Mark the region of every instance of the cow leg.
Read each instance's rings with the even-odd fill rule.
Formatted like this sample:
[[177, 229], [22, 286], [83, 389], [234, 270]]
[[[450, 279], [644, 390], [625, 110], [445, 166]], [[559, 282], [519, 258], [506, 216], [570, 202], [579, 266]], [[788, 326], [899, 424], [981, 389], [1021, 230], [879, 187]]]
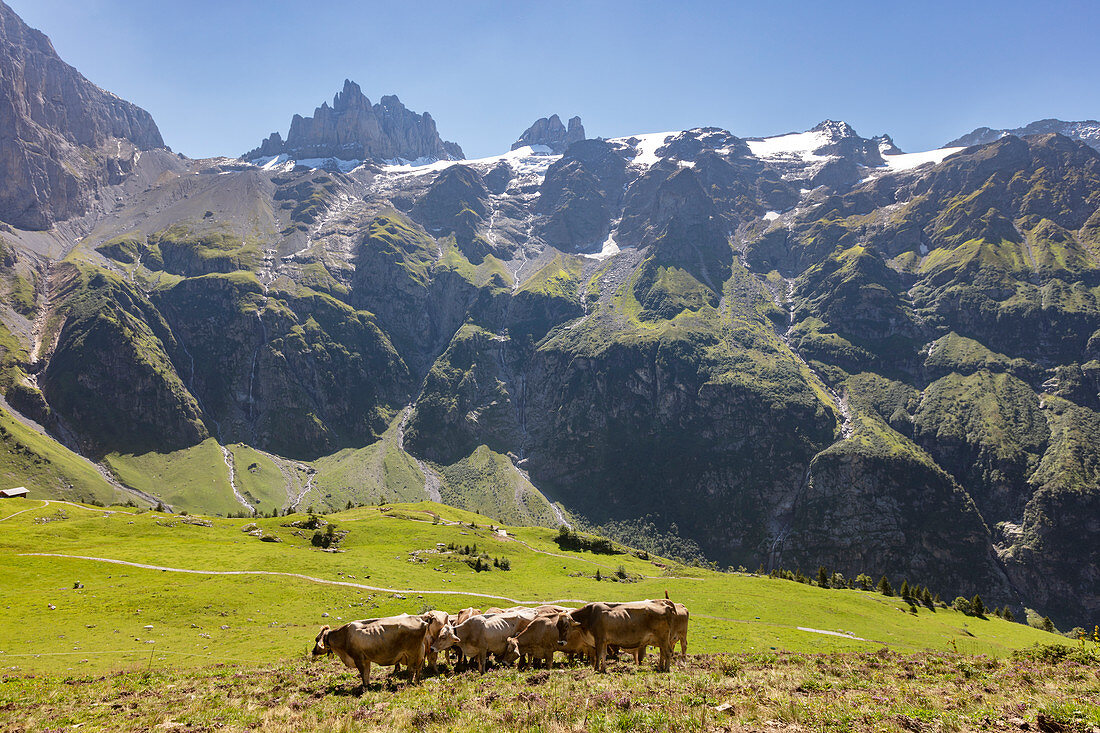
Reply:
[[669, 672], [672, 652], [672, 645], [668, 641], [660, 645], [659, 664], [659, 671]]
[[605, 638], [601, 637], [596, 637], [595, 642], [594, 668], [598, 672], [605, 671], [606, 664], [607, 646]]
[[357, 664], [361, 677], [363, 693], [367, 691], [369, 684], [371, 662], [367, 660]]
[[479, 669], [481, 674], [485, 674], [486, 670], [487, 656], [487, 651], [483, 649], [478, 652], [478, 663]]
[[686, 660], [687, 655], [686, 648], [687, 635], [686, 630], [680, 638], [680, 642], [681, 654]]

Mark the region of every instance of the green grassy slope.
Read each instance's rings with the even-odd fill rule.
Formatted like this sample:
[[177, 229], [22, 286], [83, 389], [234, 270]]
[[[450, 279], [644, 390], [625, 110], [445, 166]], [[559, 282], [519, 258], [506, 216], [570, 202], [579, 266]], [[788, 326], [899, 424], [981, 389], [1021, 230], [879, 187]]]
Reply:
[[267, 513], [276, 508], [282, 511], [300, 492], [300, 488], [304, 483], [304, 472], [299, 468], [300, 464], [275, 458], [269, 454], [257, 450], [245, 444], [235, 444], [227, 447], [233, 455], [235, 479], [240, 493], [255, 506], [260, 513]]
[[[282, 526], [301, 516], [259, 520], [260, 527], [283, 542], [265, 542], [240, 531], [250, 520], [170, 516], [154, 512], [114, 512], [23, 499], [0, 502], [0, 607], [0, 664], [14, 671], [87, 672], [143, 665], [199, 666], [221, 661], [264, 662], [303, 653], [311, 644], [319, 625], [434, 607], [449, 609], [547, 601], [627, 600], [665, 595], [687, 604], [692, 613], [689, 652], [784, 651], [807, 652], [873, 650], [885, 645], [897, 650], [946, 649], [1002, 655], [1014, 648], [1062, 638], [995, 618], [977, 619], [944, 609], [908, 614], [902, 601], [868, 592], [822, 589], [783, 580], [689, 569], [624, 553], [612, 556], [559, 551], [553, 530], [536, 527], [509, 528], [507, 538], [488, 530], [484, 517], [429, 503], [362, 508], [323, 517], [349, 533], [334, 554], [311, 547], [311, 531]], [[460, 555], [437, 551], [439, 544], [474, 545], [491, 557], [508, 557], [513, 570], [475, 573]], [[28, 553], [51, 553], [205, 572], [187, 573]], [[596, 570], [608, 579], [621, 564], [633, 582], [596, 581]], [[51, 632], [26, 634], [29, 622]], [[250, 575], [212, 574], [252, 570]], [[829, 635], [797, 627], [850, 635]]]
[[223, 515], [240, 511], [244, 508], [234, 497], [229, 477], [229, 470], [217, 441], [211, 438], [193, 447], [169, 453], [148, 453], [141, 455], [108, 454], [104, 461], [124, 484], [158, 496], [175, 509]]
[[318, 508], [341, 509], [349, 499], [355, 503], [374, 504], [384, 501], [417, 501], [425, 498], [424, 477], [414, 460], [398, 445], [397, 434], [401, 418], [400, 413], [385, 432], [380, 440], [363, 448], [344, 450], [317, 460], [312, 464], [317, 471], [311, 491], [302, 498], [302, 509], [312, 504]]
[[440, 497], [448, 504], [501, 520], [510, 524], [537, 525], [554, 527], [558, 525], [555, 515], [547, 500], [531, 483], [528, 478], [516, 469], [509, 458], [481, 445], [465, 458], [440, 470], [444, 483]]
[[36, 498], [54, 498], [81, 501], [95, 500], [106, 503], [125, 499], [88, 463], [68, 449], [51, 439], [36, 432], [17, 420], [6, 410], [0, 408], [0, 487], [6, 488], [24, 486], [29, 490], [29, 496]]

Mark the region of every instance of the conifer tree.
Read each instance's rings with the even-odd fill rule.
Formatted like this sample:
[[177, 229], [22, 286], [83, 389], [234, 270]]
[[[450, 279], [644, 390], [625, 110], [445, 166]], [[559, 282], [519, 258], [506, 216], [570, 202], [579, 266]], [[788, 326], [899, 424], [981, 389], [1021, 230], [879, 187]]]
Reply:
[[885, 596], [892, 597], [894, 593], [893, 589], [887, 577], [883, 575], [877, 587], [878, 592], [879, 592]]
[[823, 588], [830, 588], [829, 575], [827, 569], [823, 566], [819, 566], [817, 581], [818, 585]]
[[904, 600], [910, 600], [910, 589], [909, 585], [906, 580], [903, 579], [902, 585], [900, 589], [900, 597]]
[[971, 607], [973, 615], [980, 617], [984, 616], [986, 609], [980, 595], [976, 594], [971, 601]]

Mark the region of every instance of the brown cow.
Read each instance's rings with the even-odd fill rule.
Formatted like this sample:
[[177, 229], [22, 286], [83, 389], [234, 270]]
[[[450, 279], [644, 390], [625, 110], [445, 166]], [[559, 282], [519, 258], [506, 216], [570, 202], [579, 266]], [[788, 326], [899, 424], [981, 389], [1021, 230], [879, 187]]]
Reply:
[[[448, 615], [448, 624], [452, 626], [457, 626], [473, 616], [478, 616], [482, 615], [481, 609], [470, 607], [463, 609], [456, 615]], [[461, 649], [456, 646], [450, 647], [454, 653], [454, 671], [464, 671], [467, 666], [467, 661]]]
[[443, 628], [448, 622], [449, 616], [446, 612], [433, 610], [426, 613], [424, 617], [429, 618], [429, 633], [426, 642], [426, 663], [433, 673], [437, 670], [438, 654], [430, 649], [431, 644], [437, 639]]
[[534, 618], [528, 613], [499, 614], [473, 616], [457, 626], [446, 626], [432, 646], [433, 651], [441, 651], [452, 646], [458, 646], [466, 657], [477, 658], [480, 671], [485, 673], [488, 654], [493, 653], [500, 662], [507, 663], [518, 658], [518, 648], [513, 640], [509, 639], [524, 630]]
[[666, 600], [614, 604], [604, 603], [591, 603], [558, 617], [559, 645], [565, 646], [570, 629], [577, 627], [592, 636], [595, 654], [593, 663], [597, 671], [605, 671], [608, 644], [630, 649], [651, 645], [658, 646], [660, 653], [658, 667], [659, 671], [669, 671], [671, 655], [671, 630], [676, 613], [673, 602]]
[[581, 654], [591, 655], [593, 651], [592, 637], [586, 634], [579, 628], [570, 628], [564, 645], [559, 644], [559, 636], [557, 628], [558, 615], [543, 615], [536, 618], [521, 632], [515, 637], [521, 664], [529, 660], [533, 665], [541, 660], [546, 662], [547, 666], [552, 668], [554, 651], [563, 651], [570, 655]]
[[428, 615], [420, 616], [398, 616], [350, 622], [336, 629], [324, 625], [316, 638], [313, 656], [336, 654], [347, 667], [359, 670], [364, 691], [369, 683], [371, 662], [384, 666], [406, 664], [412, 673], [413, 682], [419, 681], [425, 655], [431, 621]]
[[[686, 649], [689, 618], [689, 613], [685, 605], [680, 603], [674, 603], [676, 614], [672, 624], [670, 643], [673, 649], [678, 641], [679, 643], [682, 657], [686, 658]], [[634, 655], [636, 663], [641, 664], [645, 658], [646, 648], [626, 649]]]

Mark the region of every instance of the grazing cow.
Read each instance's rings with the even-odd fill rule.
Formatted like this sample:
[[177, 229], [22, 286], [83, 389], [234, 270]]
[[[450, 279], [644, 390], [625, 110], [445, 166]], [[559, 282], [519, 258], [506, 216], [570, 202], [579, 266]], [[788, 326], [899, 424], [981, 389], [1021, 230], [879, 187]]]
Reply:
[[475, 616], [454, 627], [447, 625], [431, 648], [437, 652], [452, 646], [458, 646], [466, 657], [477, 659], [480, 671], [484, 673], [486, 669], [487, 656], [492, 652], [501, 663], [507, 663], [518, 659], [518, 647], [512, 637], [523, 631], [533, 620], [527, 613], [498, 614]]
[[676, 612], [673, 602], [664, 599], [656, 601], [645, 601], [615, 604], [603, 603], [590, 603], [580, 608], [558, 616], [559, 645], [565, 646], [570, 629], [577, 627], [592, 636], [594, 649], [594, 666], [597, 671], [605, 671], [608, 644], [630, 649], [651, 645], [658, 646], [660, 653], [658, 670], [669, 671], [671, 655], [671, 631]]
[[536, 616], [555, 616], [561, 613], [567, 612], [571, 609], [555, 605], [540, 605], [535, 608]]
[[431, 644], [435, 642], [442, 630], [448, 624], [449, 616], [446, 612], [433, 610], [426, 613], [424, 617], [430, 619], [429, 624], [429, 632], [426, 641], [426, 663], [433, 673], [437, 671], [438, 653], [430, 650]]
[[557, 626], [558, 616], [543, 615], [536, 618], [522, 631], [515, 637], [521, 664], [529, 660], [533, 665], [541, 660], [546, 662], [548, 668], [552, 668], [554, 651], [564, 651], [572, 657], [577, 654], [593, 654], [592, 638], [579, 628], [570, 628], [564, 645], [559, 644], [559, 636]]
[[[482, 615], [482, 610], [472, 607], [463, 608], [457, 615], [448, 615], [448, 624], [452, 626], [456, 626], [464, 622], [471, 617]], [[454, 653], [454, 667], [456, 671], [464, 671], [467, 665], [467, 661], [460, 647], [452, 646], [451, 648]]]
[[[686, 658], [686, 649], [689, 618], [689, 613], [685, 605], [680, 603], [673, 603], [676, 615], [672, 623], [671, 636], [670, 640], [672, 649], [679, 642], [682, 657]], [[635, 649], [626, 649], [634, 655], [636, 663], [641, 664], [645, 658], [646, 650], [643, 646]], [[613, 655], [617, 657], [617, 649]]]
[[364, 691], [369, 683], [371, 662], [384, 666], [404, 664], [410, 669], [414, 683], [418, 681], [428, 645], [428, 638], [431, 619], [425, 616], [397, 616], [350, 622], [336, 629], [323, 626], [315, 641], [313, 656], [336, 654], [347, 667], [359, 670]]

